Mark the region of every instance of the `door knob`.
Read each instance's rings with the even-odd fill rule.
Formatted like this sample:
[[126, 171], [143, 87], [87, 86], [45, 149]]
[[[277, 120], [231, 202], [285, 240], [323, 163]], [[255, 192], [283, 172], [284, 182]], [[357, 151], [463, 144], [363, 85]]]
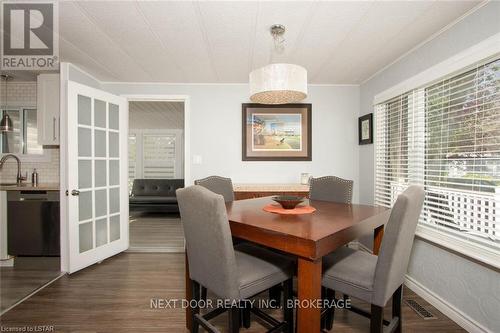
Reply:
[[72, 196], [78, 196], [80, 193], [80, 191], [76, 190], [72, 190], [71, 193]]

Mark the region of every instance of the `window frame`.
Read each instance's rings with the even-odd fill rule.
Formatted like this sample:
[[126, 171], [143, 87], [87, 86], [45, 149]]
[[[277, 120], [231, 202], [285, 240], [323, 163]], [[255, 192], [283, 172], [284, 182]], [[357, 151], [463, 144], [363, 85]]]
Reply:
[[[24, 147], [26, 132], [23, 127], [20, 132], [20, 134], [22, 141], [22, 151], [16, 152], [12, 152], [6, 153], [0, 152], [0, 158], [5, 155], [10, 154], [14, 154], [19, 158], [21, 162], [27, 162], [25, 163], [34, 162], [51, 162], [51, 156], [46, 147], [42, 145], [42, 154], [28, 154], [24, 153]], [[19, 120], [25, 127], [25, 122], [24, 115], [26, 111], [29, 111], [37, 113], [38, 111], [36, 106], [26, 105], [18, 105], [16, 106], [10, 106], [6, 108], [4, 107], [0, 107], [0, 119], [3, 114], [3, 110], [12, 111], [17, 111], [19, 114]], [[37, 122], [37, 128], [39, 126]], [[1, 138], [0, 143], [1, 145]]]
[[[473, 68], [476, 63], [489, 58], [495, 57], [500, 55], [500, 33], [499, 33], [443, 61], [415, 75], [376, 95], [373, 100], [374, 110], [374, 132], [377, 136], [378, 112], [375, 112], [375, 106], [410, 91], [429, 86], [445, 77], [455, 75]], [[417, 237], [435, 244], [467, 257], [495, 268], [500, 268], [500, 251], [496, 251], [490, 248], [454, 235], [450, 232], [443, 231], [436, 229], [431, 226], [419, 223], [416, 230]], [[377, 167], [376, 163], [377, 145], [377, 140], [374, 140], [374, 168], [373, 172], [374, 202], [377, 188]]]
[[146, 135], [175, 135], [176, 141], [176, 155], [175, 157], [176, 165], [174, 177], [173, 179], [181, 178], [185, 178], [184, 162], [184, 131], [181, 129], [130, 129], [127, 137], [129, 140], [130, 136], [135, 136], [136, 140], [136, 153], [135, 174], [135, 178], [137, 178], [138, 170], [140, 170], [140, 174], [143, 174], [144, 168], [143, 164], [144, 160], [143, 151], [143, 137]]

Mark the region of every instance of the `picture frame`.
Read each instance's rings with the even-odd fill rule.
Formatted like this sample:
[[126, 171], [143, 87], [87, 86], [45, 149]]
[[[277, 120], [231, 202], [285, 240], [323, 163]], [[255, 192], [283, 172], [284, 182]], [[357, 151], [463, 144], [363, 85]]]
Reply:
[[269, 105], [253, 103], [242, 103], [242, 161], [312, 161], [312, 104], [298, 104]]
[[373, 142], [373, 113], [370, 113], [365, 115], [358, 118], [358, 135], [359, 145], [372, 144]]

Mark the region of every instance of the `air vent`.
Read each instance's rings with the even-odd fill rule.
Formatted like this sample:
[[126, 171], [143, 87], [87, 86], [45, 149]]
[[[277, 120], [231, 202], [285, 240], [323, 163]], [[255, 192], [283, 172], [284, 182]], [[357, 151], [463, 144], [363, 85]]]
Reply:
[[438, 318], [435, 316], [430, 312], [426, 309], [419, 303], [415, 300], [411, 299], [408, 299], [404, 302], [412, 309], [421, 317], [425, 320], [429, 320], [436, 319]]

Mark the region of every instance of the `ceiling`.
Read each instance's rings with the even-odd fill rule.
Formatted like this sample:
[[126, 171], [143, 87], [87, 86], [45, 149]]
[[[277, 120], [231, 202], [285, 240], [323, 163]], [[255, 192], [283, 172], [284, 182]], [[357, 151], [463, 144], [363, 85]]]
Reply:
[[[303, 1], [286, 2], [280, 1], [233, 1], [229, 2], [173, 1], [69, 1], [60, 3], [60, 55], [62, 60], [77, 64], [103, 81], [194, 83], [246, 83], [249, 72], [270, 62], [290, 62], [304, 66], [308, 71], [309, 83], [342, 84], [359, 84], [481, 3], [483, 1], [349, 1], [337, 2]], [[287, 30], [285, 36], [285, 53], [272, 56], [272, 43], [268, 28], [275, 23], [285, 24]]]
[[184, 129], [184, 102], [167, 102], [145, 101], [133, 101], [129, 103], [129, 123], [131, 129]]

